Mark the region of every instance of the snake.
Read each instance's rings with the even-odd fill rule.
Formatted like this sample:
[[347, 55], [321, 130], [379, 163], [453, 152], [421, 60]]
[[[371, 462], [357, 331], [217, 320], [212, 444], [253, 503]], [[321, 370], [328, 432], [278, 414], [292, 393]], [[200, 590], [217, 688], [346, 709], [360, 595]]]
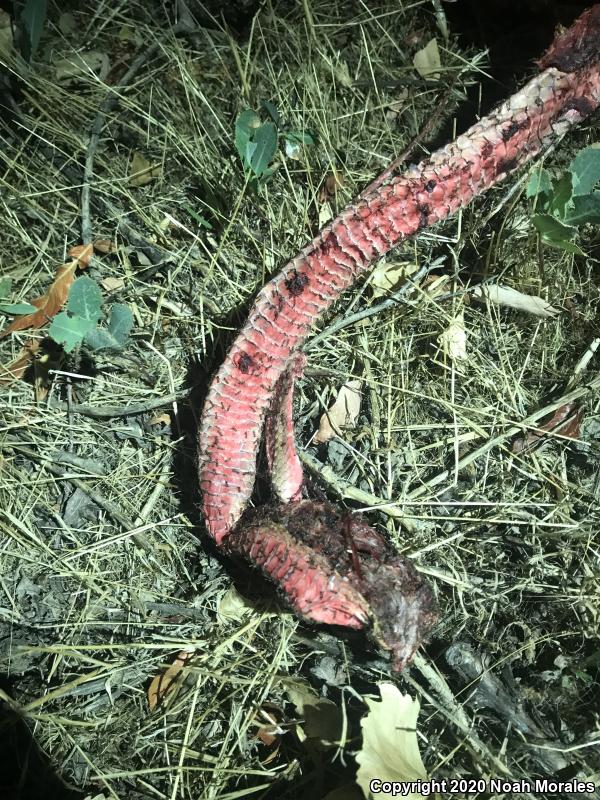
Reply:
[[[303, 370], [305, 360], [300, 348], [318, 319], [383, 256], [408, 237], [449, 217], [552, 145], [600, 106], [600, 4], [595, 4], [558, 35], [536, 63], [539, 71], [528, 83], [458, 137], [423, 160], [407, 167], [395, 161], [288, 263], [259, 290], [248, 317], [211, 382], [203, 408], [199, 429], [198, 465], [203, 514], [208, 533], [224, 553], [243, 558], [275, 583], [286, 603], [305, 621], [367, 632], [378, 646], [390, 652], [394, 671], [407, 665], [439, 616], [433, 592], [409, 559], [397, 554], [392, 544], [369, 524], [327, 502], [303, 498], [303, 471], [294, 441], [292, 413], [294, 385]], [[249, 508], [257, 471], [257, 458], [264, 433], [267, 465], [276, 502]]]

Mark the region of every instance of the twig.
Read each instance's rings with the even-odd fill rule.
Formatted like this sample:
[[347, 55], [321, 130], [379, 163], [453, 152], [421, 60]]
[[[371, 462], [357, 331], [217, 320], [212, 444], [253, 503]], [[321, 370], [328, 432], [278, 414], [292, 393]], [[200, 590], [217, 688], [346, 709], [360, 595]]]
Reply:
[[[104, 420], [120, 417], [139, 415], [174, 403], [179, 398], [185, 397], [189, 393], [188, 390], [181, 390], [174, 393], [151, 399], [143, 403], [134, 404], [126, 406], [115, 406], [109, 405], [101, 407], [97, 407], [87, 404], [72, 404], [71, 409], [73, 413], [77, 413], [90, 418]], [[68, 404], [50, 397], [48, 404], [53, 409], [64, 411], [68, 411]]]
[[[467, 716], [462, 705], [458, 703], [444, 677], [439, 671], [435, 670], [423, 656], [418, 654], [414, 657], [413, 665], [428, 682], [440, 699], [440, 703], [422, 688], [423, 687], [408, 674], [404, 674], [403, 678], [451, 723], [465, 737], [465, 741], [476, 754], [485, 761], [491, 773], [504, 776], [510, 780], [515, 780], [510, 770], [504, 762], [493, 753], [479, 737], [474, 729], [473, 724]], [[533, 800], [534, 796], [528, 793], [522, 795]]]
[[172, 471], [170, 458], [161, 457], [162, 462], [160, 474], [157, 479], [154, 489], [148, 498], [139, 514], [135, 520], [135, 526], [138, 527], [145, 523], [158, 501], [165, 488], [168, 486]]
[[391, 178], [398, 172], [411, 155], [416, 147], [432, 130], [439, 121], [445, 109], [457, 76], [454, 76], [448, 86], [444, 96], [437, 106], [435, 111], [421, 129], [409, 143], [399, 156], [390, 163], [359, 195], [355, 202], [359, 202], [368, 194], [377, 190]]
[[181, 432], [179, 422], [179, 414], [175, 388], [175, 384], [172, 371], [171, 364], [168, 358], [158, 350], [154, 346], [151, 342], [145, 342], [146, 346], [160, 359], [164, 362], [169, 378], [169, 383], [171, 390], [171, 396], [175, 397], [172, 403], [173, 413], [173, 417], [178, 436], [180, 436]]

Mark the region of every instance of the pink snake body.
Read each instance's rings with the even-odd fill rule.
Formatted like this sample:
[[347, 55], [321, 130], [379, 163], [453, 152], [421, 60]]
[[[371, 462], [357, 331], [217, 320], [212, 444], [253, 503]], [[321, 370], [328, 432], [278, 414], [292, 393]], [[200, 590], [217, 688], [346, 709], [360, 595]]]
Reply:
[[[280, 414], [270, 415], [267, 430], [267, 452], [276, 493], [284, 503], [299, 500], [303, 474], [292, 443], [291, 402], [294, 377], [301, 373], [298, 351], [317, 319], [382, 256], [404, 239], [449, 216], [533, 157], [600, 106], [600, 74], [598, 52], [600, 37], [600, 4], [587, 10], [574, 25], [558, 38], [538, 63], [542, 71], [506, 102], [451, 143], [400, 174], [389, 168], [260, 290], [248, 318], [211, 385], [204, 408], [200, 429], [199, 474], [207, 530], [218, 544], [242, 553], [280, 584], [295, 609], [312, 619], [362, 628], [372, 614], [344, 577], [320, 563], [311, 568], [311, 549], [298, 544], [300, 566], [290, 567], [296, 548], [283, 529], [253, 527], [250, 534], [232, 536], [251, 495], [255, 479], [256, 460], [266, 416], [275, 404], [282, 407]], [[339, 617], [332, 608], [347, 589], [354, 612]], [[311, 569], [311, 596], [306, 598], [307, 582], [300, 580], [296, 591], [292, 580]], [[331, 609], [317, 613], [318, 598]], [[276, 544], [285, 553], [275, 558]], [[264, 547], [272, 547], [266, 557]]]

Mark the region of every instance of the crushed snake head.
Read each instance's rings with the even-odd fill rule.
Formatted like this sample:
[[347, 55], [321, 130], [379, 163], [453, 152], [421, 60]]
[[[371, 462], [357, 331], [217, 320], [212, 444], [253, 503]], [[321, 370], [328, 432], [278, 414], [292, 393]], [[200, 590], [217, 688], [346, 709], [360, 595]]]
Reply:
[[225, 549], [233, 553], [242, 553], [266, 575], [276, 582], [295, 611], [306, 620], [365, 631], [383, 649], [391, 652], [394, 669], [400, 670], [408, 663], [436, 619], [435, 606], [431, 591], [409, 560], [397, 554], [384, 537], [359, 517], [343, 513], [330, 503], [306, 500], [287, 504], [260, 508], [245, 515], [227, 541]]

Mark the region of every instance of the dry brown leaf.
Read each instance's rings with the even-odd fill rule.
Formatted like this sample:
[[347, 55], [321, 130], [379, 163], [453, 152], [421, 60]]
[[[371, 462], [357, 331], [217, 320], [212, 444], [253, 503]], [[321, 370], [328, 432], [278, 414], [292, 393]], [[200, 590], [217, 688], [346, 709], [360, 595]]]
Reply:
[[337, 189], [342, 187], [344, 184], [344, 174], [335, 170], [328, 174], [320, 188], [318, 196], [319, 203], [325, 203], [335, 196]]
[[89, 265], [90, 260], [93, 254], [93, 244], [87, 244], [85, 245], [77, 245], [70, 248], [68, 254], [71, 258], [76, 259], [80, 268], [85, 270]]
[[464, 318], [464, 313], [461, 311], [452, 319], [449, 326], [442, 332], [438, 338], [439, 343], [444, 352], [451, 360], [456, 361], [466, 360], [468, 357], [466, 345], [466, 332]]
[[360, 411], [362, 397], [360, 380], [352, 379], [342, 386], [335, 401], [326, 413], [321, 417], [318, 431], [313, 440], [318, 443], [324, 443], [336, 436], [342, 436], [341, 430], [354, 428]]
[[15, 382], [22, 379], [29, 367], [33, 364], [34, 368], [34, 376], [33, 386], [35, 393], [35, 398], [38, 403], [42, 401], [49, 392], [51, 382], [49, 376], [50, 368], [60, 366], [60, 361], [41, 349], [41, 342], [37, 339], [30, 339], [23, 347], [17, 358], [5, 367], [0, 365], [0, 386], [9, 386]]
[[40, 328], [47, 324], [60, 310], [67, 299], [70, 288], [74, 280], [76, 269], [81, 265], [78, 257], [58, 267], [54, 281], [47, 292], [40, 297], [29, 302], [39, 310], [19, 317], [7, 326], [0, 334], [0, 338], [6, 337], [9, 333], [30, 328]]
[[546, 301], [540, 297], [525, 294], [517, 290], [512, 288], [494, 284], [490, 284], [483, 287], [475, 287], [472, 291], [473, 297], [483, 301], [488, 300], [497, 305], [509, 307], [545, 318], [554, 317], [561, 312], [552, 306]]
[[416, 70], [421, 77], [431, 80], [439, 80], [441, 63], [437, 41], [434, 37], [428, 43], [425, 47], [417, 51], [413, 58], [413, 64]]
[[100, 253], [105, 254], [116, 252], [117, 248], [114, 241], [110, 239], [103, 239], [99, 238], [99, 239], [94, 240], [93, 244], [94, 250]]
[[40, 340], [29, 340], [23, 347], [16, 359], [6, 366], [0, 365], [0, 385], [10, 385], [17, 380], [21, 379], [32, 362], [40, 346]]
[[163, 705], [168, 697], [172, 695], [178, 687], [181, 681], [182, 676], [182, 670], [188, 665], [194, 654], [193, 652], [181, 651], [176, 657], [174, 661], [164, 672], [157, 675], [152, 679], [147, 691], [148, 703], [150, 711], [154, 711], [159, 705]]
[[125, 282], [122, 278], [112, 277], [110, 276], [105, 278], [100, 281], [101, 285], [108, 291], [114, 291], [122, 288], [125, 286]]
[[426, 780], [427, 776], [420, 754], [416, 732], [419, 704], [418, 700], [402, 694], [394, 684], [383, 683], [379, 685], [381, 701], [364, 698], [370, 712], [360, 721], [363, 732], [363, 745], [356, 758], [359, 765], [356, 780], [367, 798], [371, 798], [370, 784], [373, 779], [394, 784], [399, 787], [397, 794], [378, 792], [376, 798], [388, 798], [399, 796], [422, 800], [423, 794], [401, 791], [408, 782], [422, 780]]
[[579, 438], [581, 425], [584, 414], [584, 408], [577, 408], [576, 402], [570, 402], [560, 407], [544, 422], [539, 425], [540, 430], [529, 432], [526, 437], [518, 437], [513, 441], [512, 448], [513, 453], [519, 453], [525, 450], [532, 450], [539, 446], [547, 438], [547, 433], [555, 433], [561, 436], [575, 439]]
[[171, 420], [169, 414], [165, 412], [156, 415], [150, 419], [150, 425], [170, 425]]
[[160, 164], [155, 164], [147, 159], [143, 155], [138, 152], [134, 152], [132, 156], [129, 168], [129, 183], [133, 186], [140, 187], [146, 185], [156, 178], [160, 177], [162, 173], [162, 169]]
[[282, 721], [286, 718], [283, 709], [273, 703], [266, 703], [255, 713], [254, 722], [258, 729], [255, 735], [269, 751], [266, 755], [260, 758], [261, 764], [265, 765], [273, 761], [278, 755], [281, 744], [281, 738], [286, 732], [286, 728], [282, 727]]

